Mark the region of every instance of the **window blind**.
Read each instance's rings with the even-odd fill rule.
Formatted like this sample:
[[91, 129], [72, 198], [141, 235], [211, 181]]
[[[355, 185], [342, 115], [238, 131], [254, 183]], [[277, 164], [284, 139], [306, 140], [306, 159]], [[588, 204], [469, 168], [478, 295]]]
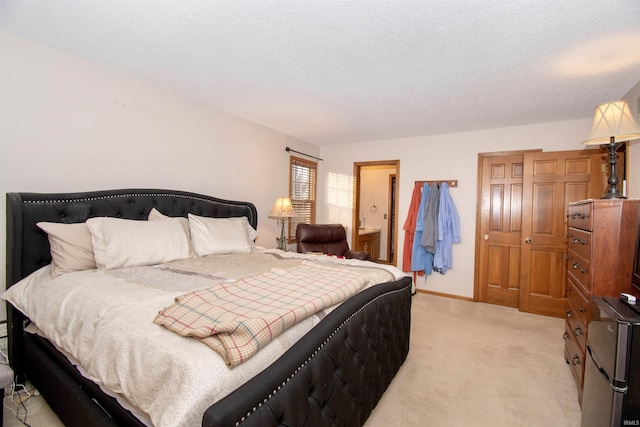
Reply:
[[314, 224], [316, 220], [316, 186], [317, 164], [318, 163], [292, 156], [290, 158], [290, 196], [293, 208], [297, 215], [296, 217], [291, 219], [289, 223], [288, 238], [289, 243], [293, 243], [297, 240], [295, 235], [297, 224], [302, 223]]

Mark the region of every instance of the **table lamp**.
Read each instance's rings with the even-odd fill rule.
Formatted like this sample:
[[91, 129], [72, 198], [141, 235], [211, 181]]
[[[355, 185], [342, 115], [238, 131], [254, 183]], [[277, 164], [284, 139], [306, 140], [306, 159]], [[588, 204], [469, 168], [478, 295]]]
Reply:
[[286, 220], [296, 216], [296, 214], [292, 206], [291, 199], [287, 197], [279, 197], [274, 204], [273, 208], [268, 216], [271, 219], [276, 219], [281, 226], [281, 234], [278, 240], [278, 249], [282, 250], [286, 250], [285, 224]]
[[608, 187], [602, 199], [622, 199], [626, 198], [618, 187], [619, 179], [616, 171], [617, 157], [616, 152], [622, 142], [640, 138], [640, 127], [631, 114], [627, 101], [621, 100], [616, 101], [612, 101], [596, 106], [591, 131], [587, 140], [582, 143], [586, 145], [604, 145], [609, 151], [610, 175], [608, 179]]

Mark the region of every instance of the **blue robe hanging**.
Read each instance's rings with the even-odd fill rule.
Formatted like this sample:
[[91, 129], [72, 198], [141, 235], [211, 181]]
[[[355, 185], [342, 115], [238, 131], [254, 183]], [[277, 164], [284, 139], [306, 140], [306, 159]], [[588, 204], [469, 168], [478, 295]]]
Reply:
[[438, 212], [437, 231], [436, 252], [434, 258], [434, 270], [444, 274], [448, 270], [452, 268], [452, 243], [457, 243], [461, 241], [460, 234], [460, 220], [454, 203], [450, 195], [447, 183], [443, 182], [440, 187], [439, 208]]
[[424, 271], [425, 275], [431, 274], [433, 267], [433, 253], [429, 252], [421, 245], [422, 235], [424, 228], [424, 215], [428, 196], [430, 191], [428, 183], [424, 183], [423, 187], [420, 204], [417, 216], [412, 250], [411, 271]]

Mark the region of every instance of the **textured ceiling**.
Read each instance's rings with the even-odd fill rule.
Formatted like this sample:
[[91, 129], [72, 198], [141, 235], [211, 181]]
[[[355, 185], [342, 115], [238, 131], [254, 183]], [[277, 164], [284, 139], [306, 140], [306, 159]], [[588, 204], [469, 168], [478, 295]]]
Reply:
[[142, 0], [44, 1], [0, 0], [0, 29], [155, 82], [204, 103], [318, 145], [366, 141], [586, 118], [590, 118], [596, 104], [621, 97], [640, 80], [640, 0], [498, 0], [346, 1], [324, 0], [304, 1], [190, 0], [160, 1]]

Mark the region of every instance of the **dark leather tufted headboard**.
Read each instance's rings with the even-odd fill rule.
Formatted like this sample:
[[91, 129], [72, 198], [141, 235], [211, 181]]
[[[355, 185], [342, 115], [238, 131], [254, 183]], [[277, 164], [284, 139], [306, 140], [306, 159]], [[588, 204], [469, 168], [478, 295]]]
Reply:
[[246, 216], [253, 227], [257, 228], [257, 211], [254, 205], [248, 202], [230, 201], [193, 193], [158, 189], [123, 189], [117, 190], [57, 194], [35, 193], [7, 193], [7, 288], [44, 265], [50, 263], [49, 242], [46, 234], [35, 225], [39, 221], [70, 223], [85, 222], [88, 218], [103, 216], [142, 220], [147, 218], [153, 206], [164, 215], [185, 217], [190, 213], [201, 216], [216, 217], [237, 217]]

